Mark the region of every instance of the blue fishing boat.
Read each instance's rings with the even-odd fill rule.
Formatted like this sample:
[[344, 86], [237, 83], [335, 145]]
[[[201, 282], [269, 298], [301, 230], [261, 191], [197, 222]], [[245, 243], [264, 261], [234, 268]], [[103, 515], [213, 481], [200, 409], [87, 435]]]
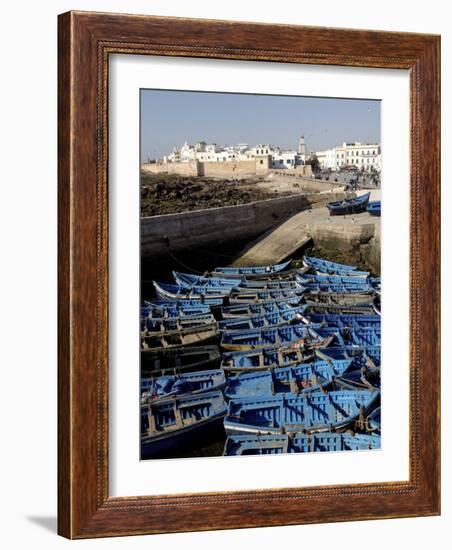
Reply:
[[281, 313], [285, 311], [293, 309], [295, 307], [301, 307], [300, 304], [303, 299], [299, 296], [291, 296], [293, 297], [276, 300], [263, 301], [255, 303], [240, 303], [222, 307], [221, 310], [222, 318], [225, 319], [241, 317], [249, 317], [259, 315], [264, 315], [270, 313]]
[[367, 277], [371, 274], [367, 271], [359, 271], [357, 267], [346, 264], [338, 263], [314, 257], [304, 256], [303, 263], [305, 266], [310, 268], [319, 274], [339, 275], [355, 277]]
[[313, 344], [321, 344], [323, 341], [318, 334], [305, 325], [285, 325], [279, 327], [248, 330], [233, 332], [223, 332], [221, 340], [221, 347], [226, 350], [244, 351], [258, 348], [278, 346], [282, 346], [293, 343], [299, 343], [310, 342]]
[[307, 273], [302, 275], [296, 275], [295, 278], [299, 283], [303, 285], [307, 283], [327, 284], [338, 285], [356, 285], [358, 286], [363, 285], [370, 284], [369, 280], [370, 278], [365, 276], [359, 277], [354, 277], [347, 275], [337, 275], [317, 274], [313, 274]]
[[317, 391], [295, 395], [291, 393], [238, 399], [229, 401], [228, 413], [224, 420], [225, 431], [228, 435], [239, 434], [278, 434], [285, 433], [334, 431], [351, 427], [358, 422], [364, 422], [366, 417], [376, 404], [380, 394], [376, 391], [363, 390], [361, 391], [334, 391], [327, 393]]
[[381, 201], [373, 201], [368, 203], [367, 210], [371, 215], [380, 217], [381, 215]]
[[303, 322], [304, 318], [302, 313], [303, 309], [299, 307], [297, 308], [290, 308], [278, 313], [278, 311], [249, 317], [231, 317], [218, 322], [220, 331], [231, 331], [246, 330], [265, 327], [272, 327], [282, 325], [289, 323], [293, 324]]
[[191, 328], [186, 328], [179, 330], [171, 330], [159, 332], [149, 332], [143, 331], [141, 334], [141, 349], [144, 351], [151, 351], [163, 348], [167, 349], [172, 348], [178, 348], [183, 346], [198, 345], [205, 343], [210, 340], [214, 340], [218, 337], [219, 333], [217, 322], [205, 323], [199, 326], [195, 326]]
[[307, 314], [306, 318], [314, 324], [321, 325], [326, 328], [367, 328], [365, 327], [374, 328], [379, 328], [381, 325], [381, 317], [378, 315], [350, 315], [322, 314], [314, 313], [312, 314]]
[[240, 289], [259, 289], [266, 290], [264, 289], [273, 290], [295, 290], [299, 289], [301, 285], [294, 278], [289, 280], [254, 280], [244, 279], [237, 288]]
[[373, 304], [365, 305], [345, 305], [321, 303], [314, 303], [312, 302], [304, 306], [304, 313], [307, 317], [313, 314], [324, 315], [350, 315], [355, 316], [379, 314]]
[[244, 267], [216, 267], [212, 273], [219, 273], [231, 275], [257, 275], [265, 274], [278, 273], [288, 268], [292, 260], [287, 261], [279, 264], [262, 266]]
[[325, 348], [315, 350], [315, 356], [322, 360], [331, 360], [348, 359], [353, 358], [356, 365], [360, 367], [367, 367], [376, 368], [380, 367], [381, 361], [381, 346], [362, 346], [350, 345], [348, 346], [329, 346]]
[[298, 434], [293, 437], [286, 435], [232, 435], [228, 437], [226, 441], [223, 456], [267, 455], [290, 453], [317, 452], [354, 451], [379, 449], [381, 446], [381, 436], [362, 434], [350, 435], [346, 433], [339, 433], [323, 432], [325, 433], [303, 434]]
[[299, 289], [300, 285], [295, 279], [291, 280], [251, 280], [244, 278], [240, 279], [226, 278], [207, 277], [176, 272], [173, 272], [173, 277], [178, 285], [185, 288], [204, 287], [219, 289], [227, 288], [236, 289], [279, 289]]
[[[317, 345], [313, 345], [305, 340], [305, 344], [292, 344], [285, 346], [275, 346], [267, 348], [261, 348], [254, 350], [227, 352], [222, 354], [221, 368], [228, 372], [240, 372], [264, 370], [291, 365], [305, 363], [311, 361], [315, 361], [315, 355], [314, 350], [317, 350]], [[326, 361], [332, 362], [332, 357], [326, 356]]]
[[207, 277], [173, 271], [172, 274], [177, 285], [184, 287], [191, 287], [195, 286], [199, 287], [222, 288], [234, 288], [240, 286], [242, 279], [240, 278], [229, 278]]
[[141, 378], [141, 403], [157, 403], [169, 399], [186, 395], [193, 395], [205, 392], [224, 390], [226, 383], [225, 372], [221, 369], [185, 373], [176, 375], [164, 375], [156, 377], [145, 377]]
[[183, 372], [195, 371], [209, 367], [211, 368], [220, 366], [221, 357], [218, 345], [207, 345], [203, 346], [176, 347], [167, 349], [160, 348], [159, 350], [148, 351], [141, 350], [141, 366], [142, 376], [151, 376], [153, 377], [166, 374], [179, 374]]
[[207, 271], [203, 273], [202, 277], [217, 278], [231, 278], [235, 279], [243, 277], [246, 281], [260, 281], [293, 280], [296, 274], [302, 274], [307, 272], [310, 270], [305, 266], [300, 266], [302, 267], [291, 268], [278, 272], [235, 274], [221, 272]]
[[327, 283], [329, 282], [310, 282], [306, 281], [302, 282], [300, 280], [299, 284], [310, 293], [346, 294], [370, 294], [375, 292], [375, 288], [367, 283], [359, 282]]
[[283, 289], [276, 290], [268, 289], [261, 290], [257, 289], [247, 289], [233, 290], [229, 296], [229, 304], [240, 303], [252, 303], [266, 301], [271, 301], [281, 299], [289, 299], [297, 296], [302, 297], [305, 291], [305, 289], [299, 284], [299, 288], [291, 290]]
[[172, 331], [183, 330], [190, 329], [216, 323], [215, 317], [210, 313], [205, 314], [187, 315], [181, 317], [147, 318], [141, 319], [141, 331], [143, 335], [150, 334], [166, 333]]
[[211, 306], [218, 306], [223, 304], [225, 297], [229, 294], [229, 290], [218, 289], [211, 289], [195, 287], [191, 289], [184, 288], [173, 284], [159, 283], [154, 280], [153, 285], [158, 298], [164, 301], [172, 301], [183, 300], [196, 301], [202, 304], [207, 304]]
[[334, 336], [334, 339], [331, 345], [344, 347], [349, 346], [358, 346], [362, 347], [371, 346], [381, 346], [381, 329], [380, 325], [371, 327], [365, 327], [363, 328], [355, 325], [350, 328], [321, 327], [316, 331], [320, 336], [325, 338], [330, 336]]
[[187, 315], [205, 314], [210, 312], [210, 306], [207, 304], [202, 304], [198, 301], [183, 300], [173, 301], [160, 301], [158, 300], [153, 302], [145, 301], [143, 306], [140, 310], [141, 318], [162, 318], [181, 317]]
[[318, 390], [329, 385], [334, 379], [347, 373], [353, 366], [353, 360], [341, 360], [334, 362], [324, 362], [320, 361], [293, 366], [277, 368], [267, 371], [241, 373], [235, 376], [229, 376], [224, 394], [227, 398], [232, 399], [282, 393], [291, 393], [295, 394]]
[[166, 400], [160, 403], [148, 403], [141, 405], [141, 459], [165, 455], [175, 449], [179, 451], [184, 448], [195, 445], [208, 434], [219, 430], [224, 417], [227, 411], [227, 406], [221, 391], [203, 393], [198, 395], [189, 395]]
[[370, 196], [370, 192], [354, 198], [331, 202], [326, 205], [329, 211], [330, 215], [346, 215], [356, 213], [360, 213], [366, 211]]
[[373, 292], [368, 292], [364, 293], [354, 292], [339, 293], [333, 292], [322, 292], [309, 290], [305, 292], [303, 296], [305, 305], [308, 306], [319, 304], [345, 306], [375, 306], [376, 298], [376, 294]]

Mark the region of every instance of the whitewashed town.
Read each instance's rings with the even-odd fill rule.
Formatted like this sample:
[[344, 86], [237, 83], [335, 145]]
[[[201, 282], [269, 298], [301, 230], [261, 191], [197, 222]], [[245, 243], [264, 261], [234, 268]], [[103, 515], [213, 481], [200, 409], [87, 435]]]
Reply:
[[[175, 147], [171, 153], [162, 158], [163, 164], [185, 162], [196, 160], [203, 162], [222, 162], [245, 161], [270, 156], [270, 169], [289, 169], [306, 164], [307, 157], [305, 141], [303, 135], [300, 139], [296, 150], [285, 150], [280, 147], [267, 144], [259, 144], [250, 148], [248, 144], [241, 143], [222, 147], [214, 143], [208, 145], [204, 140], [190, 146], [186, 141], [179, 149]], [[344, 142], [339, 146], [325, 150], [311, 152], [308, 157], [316, 157], [321, 169], [339, 170], [349, 166], [368, 171], [380, 171], [381, 165], [381, 158], [380, 145], [355, 142], [348, 143]]]

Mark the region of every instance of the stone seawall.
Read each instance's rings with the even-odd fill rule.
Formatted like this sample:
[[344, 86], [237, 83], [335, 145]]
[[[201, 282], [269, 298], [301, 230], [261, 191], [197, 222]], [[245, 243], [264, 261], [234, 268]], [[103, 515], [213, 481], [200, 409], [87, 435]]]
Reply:
[[372, 219], [368, 224], [339, 224], [317, 223], [312, 225], [309, 230], [315, 245], [317, 249], [329, 251], [340, 251], [360, 259], [366, 265], [370, 266], [375, 273], [380, 273], [380, 226], [376, 219]]
[[261, 234], [297, 213], [310, 208], [322, 206], [331, 201], [346, 198], [343, 193], [323, 195], [294, 195], [260, 201], [248, 204], [149, 217], [141, 219], [141, 250], [142, 256], [157, 256], [173, 251], [203, 245], [218, 244], [235, 239], [253, 238]]

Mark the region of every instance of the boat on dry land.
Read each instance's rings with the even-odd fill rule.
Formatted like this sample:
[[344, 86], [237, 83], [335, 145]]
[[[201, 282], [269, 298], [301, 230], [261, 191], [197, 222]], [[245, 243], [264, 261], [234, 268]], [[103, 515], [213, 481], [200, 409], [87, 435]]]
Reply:
[[331, 202], [327, 204], [327, 207], [331, 216], [338, 215], [347, 215], [349, 214], [365, 212], [367, 208], [370, 196], [370, 192], [354, 198]]

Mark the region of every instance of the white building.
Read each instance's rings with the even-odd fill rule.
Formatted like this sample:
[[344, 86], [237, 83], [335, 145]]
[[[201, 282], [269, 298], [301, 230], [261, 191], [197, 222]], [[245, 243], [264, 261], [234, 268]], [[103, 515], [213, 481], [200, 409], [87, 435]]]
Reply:
[[381, 167], [381, 153], [379, 144], [363, 144], [359, 142], [345, 143], [340, 146], [328, 150], [315, 152], [320, 164], [323, 169], [339, 170], [348, 167], [356, 167], [365, 171], [371, 171], [373, 170], [380, 171]]
[[269, 144], [257, 144], [255, 147], [249, 148], [248, 144], [241, 143], [236, 145], [231, 145], [224, 147], [219, 146], [215, 143], [211, 144], [201, 141], [194, 145], [189, 145], [186, 141], [179, 149], [174, 148], [172, 153], [163, 157], [163, 163], [186, 162], [196, 160], [203, 162], [222, 162], [248, 160], [252, 160], [262, 156], [270, 156], [272, 169], [287, 169], [294, 168], [299, 165], [304, 165], [306, 161], [306, 156], [304, 139], [302, 135], [299, 142], [297, 151], [293, 150], [283, 150], [279, 147], [275, 147]]

